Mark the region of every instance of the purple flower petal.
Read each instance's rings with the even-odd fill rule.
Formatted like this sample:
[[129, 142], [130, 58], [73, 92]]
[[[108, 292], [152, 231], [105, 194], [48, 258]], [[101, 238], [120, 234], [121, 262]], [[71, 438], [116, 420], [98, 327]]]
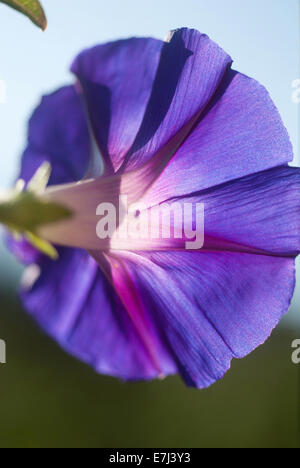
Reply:
[[37, 263], [42, 259], [42, 254], [35, 248], [30, 244], [23, 238], [21, 240], [17, 240], [11, 235], [5, 235], [5, 241], [7, 246], [13, 254], [17, 257], [19, 261], [25, 265], [28, 265]]
[[[77, 58], [72, 67], [82, 85], [95, 135], [106, 161], [110, 159], [114, 170], [122, 167], [122, 171], [139, 167], [154, 156], [158, 151], [162, 151], [161, 157], [170, 157], [170, 148], [163, 149], [173, 138], [172, 151], [176, 149], [190, 129], [195, 118], [199, 116], [214, 94], [227, 68], [231, 63], [231, 58], [219, 47], [206, 36], [194, 30], [182, 29], [172, 33], [169, 39], [165, 43], [151, 39], [132, 39], [104, 45], [85, 51]], [[186, 131], [181, 136], [180, 142], [176, 138], [177, 133], [186, 127]]]
[[[197, 204], [203, 204], [204, 214], [204, 244], [201, 250], [216, 251], [233, 251], [295, 257], [300, 253], [300, 172], [299, 168], [281, 166], [272, 169], [247, 176], [209, 189], [196, 192], [189, 196], [175, 197], [166, 201], [169, 206], [178, 205], [184, 215], [172, 218], [172, 225], [177, 232], [184, 232], [183, 219], [195, 228], [195, 211]], [[181, 240], [172, 238], [155, 240], [147, 239], [129, 245], [131, 250], [184, 250], [186, 246], [186, 239], [183, 235]], [[185, 214], [185, 207], [188, 203], [193, 208], [190, 219]], [[160, 211], [161, 204], [151, 208]], [[124, 248], [120, 242], [120, 250]], [[198, 228], [202, 229], [202, 224]]]
[[212, 101], [196, 127], [171, 160], [157, 181], [149, 192], [147, 199], [152, 203], [176, 196], [181, 196], [221, 184], [225, 182], [287, 163], [293, 160], [293, 150], [289, 137], [278, 112], [265, 88], [256, 81], [229, 69]]
[[160, 318], [166, 337], [166, 341], [176, 357], [181, 374], [188, 384], [200, 388], [207, 387], [222, 377], [229, 368], [232, 358], [243, 358], [266, 340], [283, 315], [288, 310], [295, 285], [295, 268], [293, 259], [241, 253], [159, 252], [140, 255], [132, 253], [122, 254], [124, 262], [141, 301], [146, 309], [151, 310], [152, 315]]
[[176, 372], [176, 366], [168, 348], [160, 336], [161, 332], [158, 325], [150, 315], [144, 318], [155, 345], [155, 351], [159, 357], [159, 369], [153, 361], [131, 317], [125, 309], [113, 288], [100, 270], [97, 263], [84, 251], [72, 249], [60, 249], [60, 259], [56, 262], [51, 262], [46, 259], [41, 264], [41, 275], [31, 289], [22, 291], [22, 299], [27, 310], [47, 333], [57, 340], [64, 349], [92, 366], [99, 372], [119, 377], [125, 379], [153, 379], [162, 373], [165, 375]]
[[141, 124], [150, 95], [159, 62], [163, 41], [148, 39], [130, 39], [101, 45], [84, 51], [77, 57], [72, 66], [72, 71], [77, 75], [83, 90], [93, 130], [102, 155], [105, 159], [107, 164], [107, 171], [118, 168], [133, 142]]
[[77, 181], [82, 178], [88, 167], [90, 159], [90, 139], [87, 125], [83, 109], [78, 94], [73, 86], [68, 86], [61, 89], [50, 95], [44, 97], [41, 103], [32, 116], [29, 124], [28, 137], [28, 145], [23, 156], [20, 178], [23, 178], [27, 182], [33, 175], [44, 161], [50, 161], [53, 171], [49, 185]]
[[300, 169], [286, 166], [277, 168], [251, 175], [198, 193], [193, 196], [180, 199], [180, 203], [203, 203], [205, 215], [205, 233], [204, 250], [234, 250], [264, 253], [285, 256], [297, 256], [300, 252]]

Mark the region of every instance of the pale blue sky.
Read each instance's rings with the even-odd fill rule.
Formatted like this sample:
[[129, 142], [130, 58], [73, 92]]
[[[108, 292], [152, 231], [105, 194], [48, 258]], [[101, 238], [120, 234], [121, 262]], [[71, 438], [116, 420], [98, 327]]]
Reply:
[[[223, 47], [234, 59], [236, 69], [257, 79], [266, 86], [279, 109], [290, 134], [299, 163], [298, 133], [299, 123], [297, 117], [299, 106], [292, 102], [292, 81], [300, 77], [299, 64], [299, 0], [110, 0], [42, 0], [48, 17], [49, 26], [46, 32], [42, 33], [25, 18], [9, 9], [4, 5], [0, 5], [0, 80], [6, 81], [7, 93], [7, 104], [0, 104], [0, 126], [1, 130], [0, 151], [0, 187], [8, 186], [15, 177], [19, 156], [24, 145], [26, 132], [26, 122], [33, 108], [39, 101], [41, 95], [73, 80], [67, 69], [75, 56], [82, 48], [115, 38], [133, 36], [153, 36], [164, 39], [168, 30], [183, 26], [194, 27], [206, 33]], [[1, 251], [2, 265], [4, 261], [4, 255]]]

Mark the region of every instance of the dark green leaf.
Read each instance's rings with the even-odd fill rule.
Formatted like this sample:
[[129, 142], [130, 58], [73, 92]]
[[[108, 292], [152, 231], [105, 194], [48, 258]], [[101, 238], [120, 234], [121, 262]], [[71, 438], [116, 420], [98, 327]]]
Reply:
[[45, 30], [47, 26], [47, 20], [43, 8], [38, 0], [0, 0], [0, 2], [4, 3], [27, 16], [27, 17], [43, 30]]

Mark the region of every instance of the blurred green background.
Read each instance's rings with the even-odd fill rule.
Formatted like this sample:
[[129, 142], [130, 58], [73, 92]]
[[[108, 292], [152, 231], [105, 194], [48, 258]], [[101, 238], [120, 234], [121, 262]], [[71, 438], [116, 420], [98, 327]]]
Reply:
[[274, 333], [269, 341], [246, 359], [234, 362], [232, 368], [223, 381], [204, 391], [186, 388], [179, 378], [171, 377], [162, 382], [126, 384], [111, 378], [99, 376], [86, 366], [67, 355], [37, 328], [21, 309], [13, 290], [2, 284], [0, 291], [1, 312], [0, 317], [1, 337], [6, 340], [8, 365], [0, 365], [0, 448], [79, 448], [152, 447], [259, 448], [300, 448], [299, 427], [299, 388], [300, 366], [291, 363], [291, 343], [297, 336], [296, 330], [290, 328], [290, 322], [284, 322]]

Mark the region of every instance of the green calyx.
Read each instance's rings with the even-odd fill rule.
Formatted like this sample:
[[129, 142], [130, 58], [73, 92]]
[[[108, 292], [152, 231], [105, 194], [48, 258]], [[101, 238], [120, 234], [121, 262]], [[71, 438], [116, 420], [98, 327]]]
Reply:
[[22, 192], [14, 196], [10, 199], [1, 203], [0, 204], [0, 222], [13, 230], [20, 232], [36, 232], [39, 227], [46, 224], [57, 222], [69, 217], [71, 214], [69, 210], [60, 205], [44, 201], [40, 199], [32, 192], [26, 191], [27, 192]]

